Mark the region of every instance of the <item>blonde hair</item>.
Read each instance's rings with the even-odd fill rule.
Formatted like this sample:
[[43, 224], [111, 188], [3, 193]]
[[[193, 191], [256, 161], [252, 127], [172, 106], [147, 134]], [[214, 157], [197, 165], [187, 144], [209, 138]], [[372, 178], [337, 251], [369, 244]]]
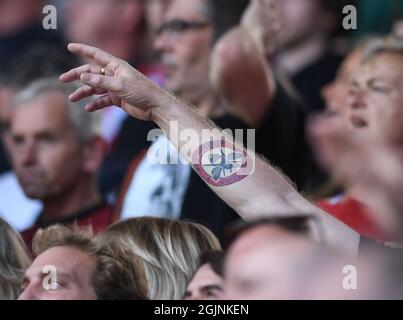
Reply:
[[0, 218], [0, 300], [13, 300], [17, 298], [20, 293], [22, 279], [26, 270], [30, 264], [30, 259], [26, 249], [26, 247], [21, 237], [7, 222]]
[[221, 250], [220, 243], [211, 231], [200, 224], [183, 221], [149, 217], [141, 217], [119, 222], [111, 226], [106, 233], [105, 237], [107, 241], [117, 241], [125, 245], [135, 254], [142, 258], [144, 266], [146, 279], [148, 284], [148, 298], [156, 300], [166, 300], [181, 299], [186, 289], [186, 285], [193, 275], [197, 268], [200, 262], [200, 257], [204, 251]]
[[44, 229], [39, 229], [36, 233], [32, 242], [32, 247], [34, 255], [37, 256], [51, 248], [63, 246], [69, 246], [77, 248], [87, 253], [91, 256], [96, 256], [99, 247], [91, 227], [79, 228], [77, 226], [69, 227], [57, 224]]
[[366, 46], [364, 54], [363, 62], [365, 63], [381, 54], [398, 54], [403, 55], [403, 39], [397, 37], [391, 36], [387, 36], [389, 37], [380, 38], [375, 41], [373, 41]]

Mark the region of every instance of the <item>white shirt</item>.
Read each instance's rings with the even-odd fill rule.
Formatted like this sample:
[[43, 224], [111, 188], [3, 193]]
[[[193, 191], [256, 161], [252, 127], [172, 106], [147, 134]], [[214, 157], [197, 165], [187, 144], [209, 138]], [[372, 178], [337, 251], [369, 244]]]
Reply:
[[123, 219], [142, 216], [151, 216], [176, 219], [180, 217], [184, 197], [188, 184], [191, 171], [191, 166], [181, 157], [176, 149], [169, 141], [165, 135], [158, 137], [149, 150], [147, 156], [144, 157], [134, 175], [124, 199], [121, 217]]
[[10, 224], [14, 228], [18, 231], [24, 231], [33, 225], [38, 215], [42, 209], [42, 205], [40, 201], [30, 199], [26, 197], [17, 179], [16, 175], [12, 172], [8, 172], [0, 175], [0, 216]]

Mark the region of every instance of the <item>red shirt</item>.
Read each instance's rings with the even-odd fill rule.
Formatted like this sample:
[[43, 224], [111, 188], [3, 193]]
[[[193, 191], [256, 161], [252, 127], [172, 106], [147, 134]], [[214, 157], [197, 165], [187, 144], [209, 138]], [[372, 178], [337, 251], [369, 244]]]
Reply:
[[363, 236], [379, 241], [387, 241], [386, 235], [380, 229], [372, 219], [368, 208], [362, 203], [352, 198], [343, 198], [339, 198], [329, 199], [320, 201], [317, 205], [323, 210], [327, 212]]
[[77, 213], [70, 217], [58, 220], [48, 221], [44, 221], [41, 214], [33, 226], [26, 230], [22, 232], [22, 236], [27, 246], [30, 251], [32, 250], [32, 241], [38, 229], [48, 227], [55, 224], [71, 225], [84, 226], [92, 226], [94, 232], [97, 233], [104, 231], [112, 222], [113, 218], [113, 209], [105, 202], [101, 203]]

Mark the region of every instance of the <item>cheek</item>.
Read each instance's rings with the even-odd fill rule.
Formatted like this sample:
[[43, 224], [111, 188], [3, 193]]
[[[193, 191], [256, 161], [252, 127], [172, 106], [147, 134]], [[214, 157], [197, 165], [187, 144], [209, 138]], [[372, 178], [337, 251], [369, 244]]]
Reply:
[[392, 108], [393, 104], [390, 99], [390, 98], [384, 96], [374, 95], [373, 95], [368, 99], [367, 104], [368, 106], [367, 111], [370, 117], [375, 120], [380, 119], [387, 118], [392, 114], [395, 112], [395, 108]]
[[189, 67], [193, 67], [198, 65], [202, 65], [204, 66], [209, 63], [210, 52], [209, 37], [201, 36], [196, 38], [189, 41], [185, 41], [178, 47], [177, 52], [177, 57], [185, 64]]
[[371, 116], [374, 121], [379, 122], [379, 126], [382, 126], [387, 128], [396, 125], [400, 125], [403, 123], [399, 120], [403, 118], [403, 102], [400, 98], [400, 101], [396, 99], [392, 100], [388, 99], [380, 99], [375, 101], [371, 109]]
[[344, 102], [344, 93], [345, 93], [342, 86], [338, 84], [335, 84], [328, 88], [328, 89], [326, 93], [326, 98], [330, 100], [334, 103], [340, 104]]
[[81, 154], [77, 148], [67, 148], [60, 146], [61, 147], [48, 148], [42, 152], [39, 157], [41, 167], [45, 170], [49, 178], [53, 180], [57, 180], [61, 181], [70, 180], [75, 177], [77, 177], [77, 173], [81, 168], [83, 159]]

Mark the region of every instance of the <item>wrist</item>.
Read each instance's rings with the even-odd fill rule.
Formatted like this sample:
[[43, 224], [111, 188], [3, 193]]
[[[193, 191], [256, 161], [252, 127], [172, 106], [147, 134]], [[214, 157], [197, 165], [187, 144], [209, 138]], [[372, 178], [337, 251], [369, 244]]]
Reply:
[[155, 98], [154, 108], [152, 110], [151, 116], [151, 120], [155, 123], [160, 127], [163, 127], [165, 123], [169, 122], [171, 120], [175, 119], [174, 113], [177, 107], [177, 99], [171, 94], [165, 90], [159, 92], [154, 96]]

